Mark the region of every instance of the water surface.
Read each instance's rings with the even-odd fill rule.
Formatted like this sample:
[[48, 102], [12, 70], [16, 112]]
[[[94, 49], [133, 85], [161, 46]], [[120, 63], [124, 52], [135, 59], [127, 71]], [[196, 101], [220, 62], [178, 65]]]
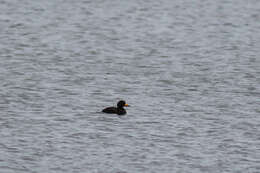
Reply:
[[[76, 1], [60, 0], [33, 1], [27, 0], [2, 0], [0, 7], [0, 116], [0, 172], [9, 173], [25, 172], [74, 173], [91, 172], [95, 173], [172, 172], [199, 173], [204, 172], [255, 173], [260, 172], [260, 120], [259, 116], [260, 86], [260, 32], [260, 0], [242, 0], [194, 1], [182, 0], [136, 1], [108, 1], [102, 0], [94, 1], [80, 0]], [[124, 99], [131, 105], [126, 116], [115, 116], [99, 113], [104, 107], [115, 105], [119, 99]]]

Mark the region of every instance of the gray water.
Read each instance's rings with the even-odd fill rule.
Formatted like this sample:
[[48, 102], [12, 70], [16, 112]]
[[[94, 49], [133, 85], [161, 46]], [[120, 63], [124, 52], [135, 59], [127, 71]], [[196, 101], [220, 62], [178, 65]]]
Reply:
[[[94, 1], [82, 0], [73, 1], [65, 0], [0, 0], [0, 160], [0, 173], [7, 173], [136, 173], [223, 173], [260, 173], [260, 167], [260, 32], [260, 0], [219, 0], [215, 1], [167, 0], [154, 1], [150, 0], [112, 1], [98, 0]], [[119, 99], [124, 99], [130, 105], [125, 116], [109, 115], [99, 112], [105, 107], [115, 105]]]

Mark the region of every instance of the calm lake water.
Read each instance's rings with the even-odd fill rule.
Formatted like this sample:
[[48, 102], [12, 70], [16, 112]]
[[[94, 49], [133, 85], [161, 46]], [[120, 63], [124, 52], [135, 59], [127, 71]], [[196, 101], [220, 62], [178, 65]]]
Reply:
[[[79, 0], [75, 1], [63, 0], [0, 0], [0, 161], [0, 173], [162, 173], [260, 173], [260, 167], [260, 0], [218, 0], [214, 1], [198, 0], [194, 1], [188, 0], [133, 0], [129, 1], [115, 0]], [[127, 108], [127, 115], [121, 116], [99, 113], [105, 107], [115, 105], [119, 99], [124, 99], [131, 107]]]

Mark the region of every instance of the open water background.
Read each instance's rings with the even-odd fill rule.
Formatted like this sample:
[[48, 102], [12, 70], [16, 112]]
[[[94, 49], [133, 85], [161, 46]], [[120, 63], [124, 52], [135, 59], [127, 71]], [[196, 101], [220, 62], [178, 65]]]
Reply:
[[[214, 1], [198, 0], [134, 0], [130, 1], [114, 0], [79, 0], [75, 1], [63, 0], [0, 0], [0, 173], [80, 173], [84, 172], [99, 173], [159, 173], [202, 173], [260, 173], [260, 9], [260, 0], [218, 0]], [[107, 115], [99, 112], [105, 107], [115, 105], [119, 99], [124, 99], [131, 105], [126, 116]]]

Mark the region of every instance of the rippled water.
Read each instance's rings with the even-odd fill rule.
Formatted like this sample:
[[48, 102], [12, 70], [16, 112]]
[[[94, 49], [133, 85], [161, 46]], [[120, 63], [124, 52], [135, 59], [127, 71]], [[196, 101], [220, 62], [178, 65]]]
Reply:
[[[187, 0], [131, 1], [80, 0], [76, 1], [62, 0], [0, 0], [0, 7], [0, 163], [0, 172], [7, 173], [22, 172], [75, 173], [89, 172], [98, 173], [167, 172], [190, 173], [210, 172], [255, 173], [260, 172], [260, 108], [260, 0], [243, 0], [191, 1]], [[105, 115], [99, 112], [105, 107], [115, 105], [119, 99], [124, 99], [131, 105], [126, 116]]]

